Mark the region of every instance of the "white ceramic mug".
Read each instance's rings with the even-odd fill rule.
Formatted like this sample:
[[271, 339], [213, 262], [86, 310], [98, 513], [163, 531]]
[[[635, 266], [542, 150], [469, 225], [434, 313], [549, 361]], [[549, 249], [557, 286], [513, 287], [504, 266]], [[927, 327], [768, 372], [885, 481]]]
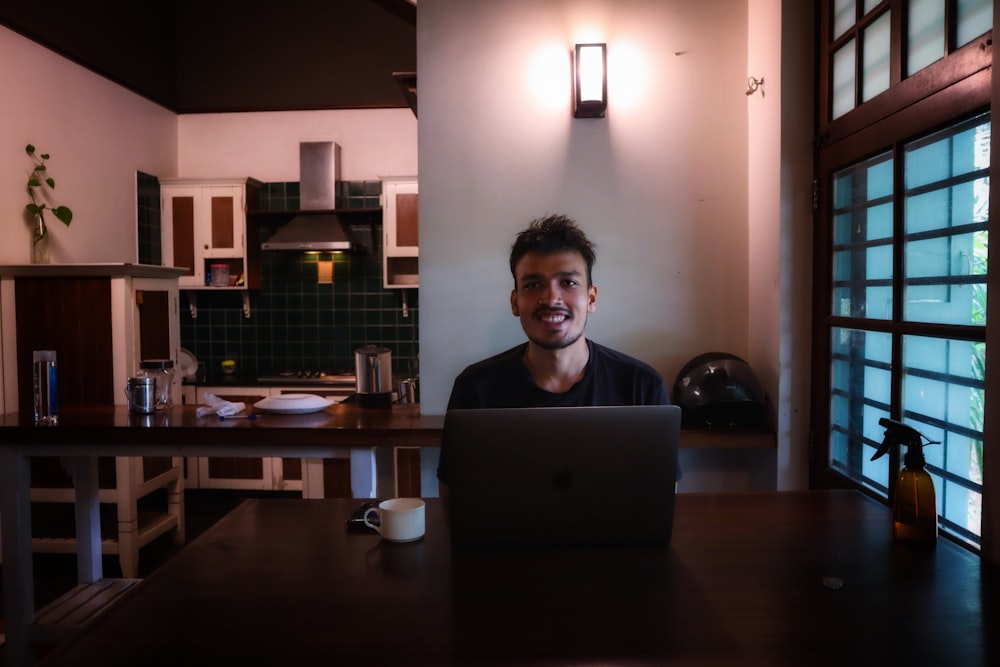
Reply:
[[[365, 512], [364, 519], [365, 525], [377, 531], [384, 539], [396, 542], [407, 542], [419, 539], [425, 534], [425, 501], [415, 498], [398, 498], [383, 501], [379, 503], [378, 507], [372, 507]], [[379, 515], [379, 525], [370, 522], [369, 518], [373, 513]]]

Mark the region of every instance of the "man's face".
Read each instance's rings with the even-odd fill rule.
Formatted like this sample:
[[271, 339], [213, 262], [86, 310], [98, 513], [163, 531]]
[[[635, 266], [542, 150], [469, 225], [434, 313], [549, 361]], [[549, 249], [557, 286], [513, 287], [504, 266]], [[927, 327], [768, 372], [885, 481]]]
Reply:
[[597, 287], [587, 285], [587, 271], [585, 259], [576, 251], [565, 251], [546, 255], [535, 252], [528, 252], [515, 267], [515, 287], [511, 295], [512, 313], [520, 318], [521, 324], [529, 340], [545, 349], [560, 349], [570, 346], [583, 336], [588, 314], [596, 309]]

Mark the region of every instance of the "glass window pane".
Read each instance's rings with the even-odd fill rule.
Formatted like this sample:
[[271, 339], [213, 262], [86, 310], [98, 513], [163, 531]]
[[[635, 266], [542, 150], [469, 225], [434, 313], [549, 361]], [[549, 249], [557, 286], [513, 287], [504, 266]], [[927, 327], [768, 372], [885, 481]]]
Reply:
[[[929, 470], [935, 478], [939, 510], [942, 518], [960, 532], [965, 531], [975, 536], [981, 535], [982, 449], [985, 344], [981, 342], [917, 336], [903, 336], [903, 403], [904, 421], [938, 444], [923, 447]], [[942, 472], [948, 473], [952, 478], [945, 483]]]
[[833, 314], [839, 316], [887, 319], [892, 317], [893, 295], [892, 284], [894, 267], [891, 241], [893, 237], [893, 205], [891, 200], [892, 188], [893, 161], [884, 154], [847, 168], [834, 175], [834, 199], [836, 203], [833, 231], [835, 247], [833, 258]]
[[868, 200], [890, 196], [893, 194], [893, 161], [890, 159], [885, 159], [885, 154], [868, 162], [868, 167], [866, 184], [867, 188]]
[[833, 40], [842, 35], [855, 24], [856, 16], [856, 0], [834, 0], [833, 7]]
[[862, 101], [868, 101], [880, 93], [888, 90], [890, 82], [890, 12], [886, 12], [865, 30], [863, 40], [863, 68]]
[[864, 14], [866, 15], [876, 7], [880, 4], [881, 0], [865, 0], [863, 7], [864, 7]]
[[891, 279], [893, 274], [892, 255], [892, 245], [882, 245], [869, 248], [867, 252], [866, 262], [867, 278], [874, 280]]
[[888, 415], [891, 393], [891, 357], [892, 343], [890, 334], [835, 327], [832, 331], [831, 387], [830, 462], [832, 468], [886, 496], [888, 487], [888, 457], [870, 461], [882, 441], [884, 430], [878, 423], [879, 419]]
[[956, 36], [957, 46], [961, 46], [992, 29], [993, 17], [993, 0], [958, 0], [957, 11], [957, 32]]
[[[833, 241], [835, 245], [841, 245], [850, 242], [856, 232], [852, 229], [853, 217], [850, 212], [839, 214], [834, 216], [833, 227]], [[861, 233], [859, 228], [856, 233]]]
[[990, 123], [985, 115], [909, 144], [904, 150], [904, 180], [907, 186], [904, 209], [905, 244], [904, 301], [904, 319], [914, 321], [966, 325], [983, 324], [985, 320], [989, 194], [989, 178], [979, 175], [989, 164]]
[[868, 210], [867, 219], [867, 239], [872, 240], [891, 238], [893, 234], [893, 206], [891, 202], [886, 204], [873, 206]]
[[907, 34], [907, 76], [911, 75], [943, 57], [945, 52], [945, 3], [941, 0], [909, 0], [909, 22]]
[[833, 62], [832, 118], [838, 118], [855, 107], [855, 65], [856, 61], [855, 46], [855, 40], [852, 39], [834, 53]]

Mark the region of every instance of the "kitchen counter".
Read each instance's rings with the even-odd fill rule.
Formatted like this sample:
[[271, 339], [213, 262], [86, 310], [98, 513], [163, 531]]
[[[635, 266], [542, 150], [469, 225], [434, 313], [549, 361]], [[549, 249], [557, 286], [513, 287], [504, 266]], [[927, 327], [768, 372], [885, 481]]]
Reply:
[[175, 406], [151, 415], [131, 415], [125, 405], [61, 408], [58, 427], [35, 427], [31, 413], [9, 413], [0, 415], [0, 430], [2, 442], [30, 446], [32, 455], [90, 455], [98, 447], [102, 456], [136, 456], [136, 443], [141, 441], [142, 456], [183, 456], [191, 446], [198, 446], [197, 456], [233, 456], [278, 455], [286, 457], [321, 457], [337, 450], [364, 447], [440, 447], [444, 416], [420, 415], [420, 404], [396, 405], [389, 409], [364, 408], [352, 403], [338, 403], [316, 413], [294, 415], [265, 413], [249, 409], [256, 419], [232, 418], [221, 420], [216, 416], [197, 417], [196, 406]]
[[144, 264], [122, 263], [61, 263], [51, 264], [0, 265], [0, 275], [14, 277], [132, 277], [177, 278], [188, 270], [183, 268]]

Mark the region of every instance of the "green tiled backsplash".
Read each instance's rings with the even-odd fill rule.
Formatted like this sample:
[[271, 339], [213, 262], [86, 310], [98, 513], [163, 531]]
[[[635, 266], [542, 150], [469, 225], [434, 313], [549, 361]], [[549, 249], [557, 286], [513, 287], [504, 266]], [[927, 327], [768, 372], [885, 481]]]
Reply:
[[[382, 245], [370, 225], [352, 225], [352, 234], [367, 249], [361, 252], [313, 254], [265, 251], [261, 253], [262, 289], [250, 291], [250, 318], [244, 317], [241, 291], [196, 291], [197, 318], [191, 316], [188, 291], [181, 291], [181, 344], [205, 364], [209, 381], [218, 380], [223, 359], [235, 359], [241, 381], [285, 370], [315, 369], [336, 372], [354, 370], [354, 349], [371, 343], [391, 349], [394, 377], [417, 375], [419, 310], [417, 290], [387, 290], [382, 287]], [[338, 182], [338, 208], [379, 208], [380, 181]], [[261, 210], [298, 210], [299, 183], [267, 183], [262, 194]], [[333, 284], [317, 283], [317, 261], [333, 260]], [[260, 243], [275, 230], [261, 229], [261, 239], [247, 239], [251, 243]]]
[[137, 171], [137, 203], [138, 263], [143, 264], [158, 265], [162, 264], [160, 193], [158, 179], [154, 176]]

